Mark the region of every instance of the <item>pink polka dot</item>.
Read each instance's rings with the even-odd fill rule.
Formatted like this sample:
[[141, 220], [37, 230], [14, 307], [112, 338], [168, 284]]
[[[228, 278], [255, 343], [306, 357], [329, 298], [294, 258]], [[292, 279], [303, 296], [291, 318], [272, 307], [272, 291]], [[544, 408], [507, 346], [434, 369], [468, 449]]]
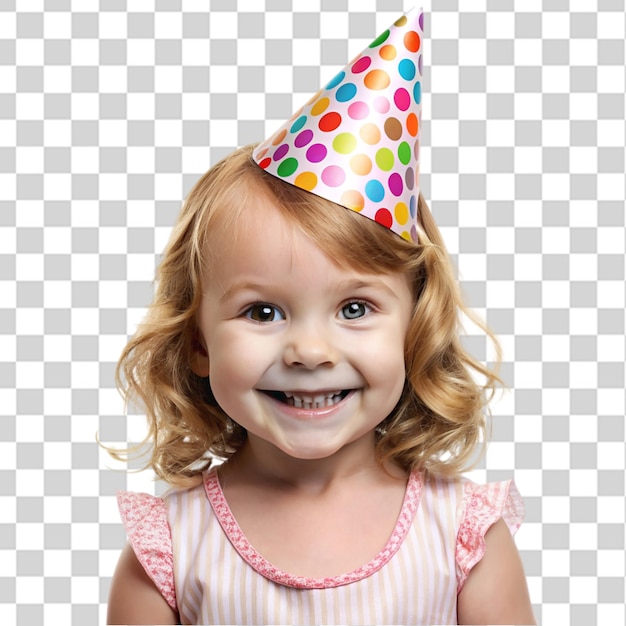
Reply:
[[325, 168], [322, 173], [322, 179], [325, 184], [330, 187], [337, 187], [343, 184], [345, 180], [345, 174], [342, 168], [338, 166], [332, 165]]
[[390, 108], [390, 104], [387, 98], [383, 97], [384, 96], [380, 96], [375, 99], [374, 103], [374, 107], [377, 112], [383, 114], [387, 113]]
[[322, 144], [317, 143], [312, 145], [307, 151], [306, 156], [307, 160], [312, 163], [317, 163], [322, 161], [326, 157], [327, 153], [327, 148]]
[[369, 114], [369, 106], [365, 102], [359, 101], [350, 105], [348, 109], [348, 114], [351, 119], [357, 120], [361, 120], [366, 118]]
[[399, 88], [394, 95], [394, 101], [399, 110], [405, 111], [409, 108], [411, 103], [411, 99], [410, 95], [407, 90], [403, 88]]
[[402, 194], [403, 190], [403, 183], [402, 176], [398, 173], [394, 173], [389, 177], [388, 182], [389, 188], [391, 192], [394, 196], [398, 197]]
[[356, 74], [360, 73], [368, 69], [371, 64], [371, 57], [365, 56], [356, 61], [352, 67], [352, 72]]

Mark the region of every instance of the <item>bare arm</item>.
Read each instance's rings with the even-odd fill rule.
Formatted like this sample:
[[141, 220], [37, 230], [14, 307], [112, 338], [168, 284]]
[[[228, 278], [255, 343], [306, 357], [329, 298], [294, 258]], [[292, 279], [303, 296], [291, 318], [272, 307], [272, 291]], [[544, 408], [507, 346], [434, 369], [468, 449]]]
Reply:
[[458, 598], [458, 624], [536, 624], [532, 611], [526, 580], [518, 550], [504, 521], [500, 519], [487, 532], [485, 536], [486, 549], [483, 558], [472, 570]]
[[127, 544], [121, 555], [113, 577], [109, 597], [107, 619], [107, 624], [152, 624], [175, 625], [179, 623], [177, 614], [168, 604], [135, 556], [131, 546]]

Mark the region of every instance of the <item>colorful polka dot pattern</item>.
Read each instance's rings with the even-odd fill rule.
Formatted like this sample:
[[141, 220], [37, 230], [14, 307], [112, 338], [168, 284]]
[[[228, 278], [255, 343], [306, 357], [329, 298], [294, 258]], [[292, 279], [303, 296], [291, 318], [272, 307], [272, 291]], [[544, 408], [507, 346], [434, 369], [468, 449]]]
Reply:
[[253, 157], [259, 166], [280, 179], [335, 202], [374, 220], [408, 240], [417, 241], [417, 201], [419, 193], [419, 143], [421, 127], [421, 104], [423, 13], [421, 9], [415, 9], [400, 18], [374, 41], [352, 62], [339, 73], [271, 137], [256, 147]]

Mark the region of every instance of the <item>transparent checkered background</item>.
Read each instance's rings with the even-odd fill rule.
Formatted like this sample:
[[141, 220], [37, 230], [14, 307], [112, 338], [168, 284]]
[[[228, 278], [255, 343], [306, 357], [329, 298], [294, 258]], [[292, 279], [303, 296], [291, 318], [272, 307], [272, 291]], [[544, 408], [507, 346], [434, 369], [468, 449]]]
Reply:
[[[113, 496], [117, 489], [154, 490], [149, 474], [128, 474], [95, 445], [95, 432], [112, 445], [142, 438], [142, 416], [125, 417], [111, 377], [117, 357], [150, 300], [154, 267], [184, 195], [202, 172], [236, 146], [264, 138], [412, 3], [395, 0], [3, 0], [0, 6], [0, 624], [95, 624], [104, 620], [110, 578], [124, 539]], [[479, 481], [514, 477], [526, 501], [527, 517], [518, 539], [538, 620], [544, 624], [624, 624], [624, 608], [625, 216], [625, 0], [435, 0], [426, 17], [422, 187], [458, 266], [468, 300], [499, 334], [505, 350], [504, 377], [512, 389], [494, 404], [493, 440], [486, 463], [472, 474]], [[478, 357], [488, 358], [485, 342], [469, 328], [466, 343]]]

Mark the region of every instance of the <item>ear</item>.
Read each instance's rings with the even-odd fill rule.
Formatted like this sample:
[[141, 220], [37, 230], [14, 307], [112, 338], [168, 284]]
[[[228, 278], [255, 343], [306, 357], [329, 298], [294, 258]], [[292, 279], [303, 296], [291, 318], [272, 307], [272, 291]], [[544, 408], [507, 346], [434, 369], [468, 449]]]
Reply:
[[192, 340], [191, 368], [194, 373], [199, 376], [205, 378], [209, 376], [209, 362], [207, 349], [204, 340], [201, 336], [200, 332], [196, 331]]

